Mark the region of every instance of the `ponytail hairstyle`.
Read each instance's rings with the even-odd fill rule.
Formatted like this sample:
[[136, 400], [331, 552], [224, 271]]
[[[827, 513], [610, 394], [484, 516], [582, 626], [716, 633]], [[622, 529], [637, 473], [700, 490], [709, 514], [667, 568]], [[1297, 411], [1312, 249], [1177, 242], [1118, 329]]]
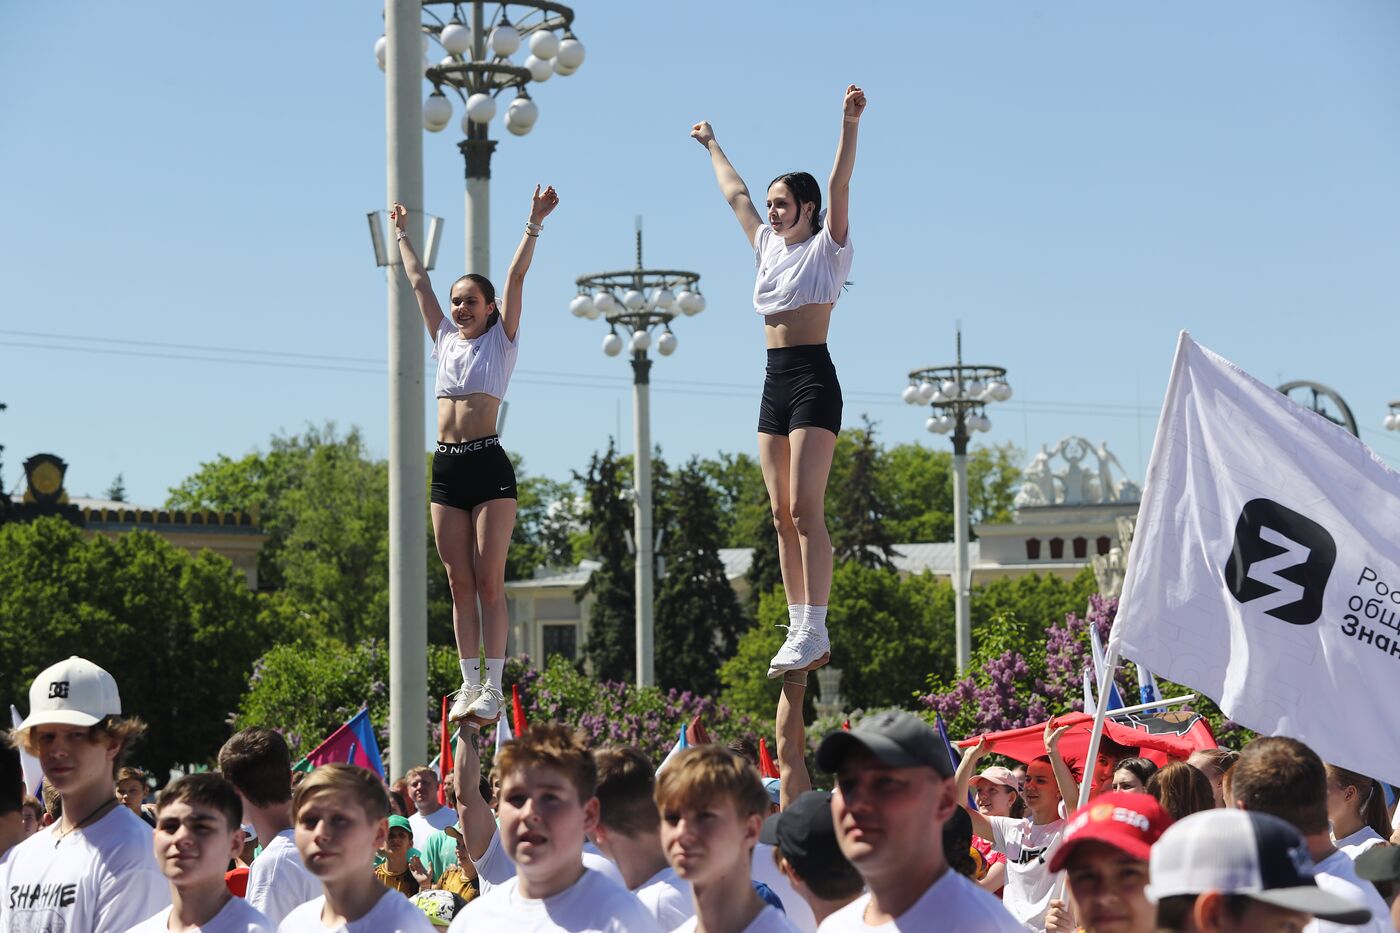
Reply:
[[500, 322], [500, 313], [499, 308], [495, 306], [496, 300], [496, 294], [494, 286], [485, 276], [475, 273], [466, 273], [453, 283], [453, 288], [458, 284], [464, 281], [470, 281], [476, 284], [482, 292], [485, 301], [492, 309], [487, 321], [486, 331]]
[[1351, 786], [1356, 787], [1359, 797], [1356, 810], [1363, 823], [1371, 828], [1387, 840], [1392, 832], [1383, 791], [1375, 780], [1360, 773], [1327, 763], [1326, 768], [1329, 777], [1335, 780], [1342, 789]]
[[769, 188], [781, 182], [792, 195], [800, 210], [804, 203], [814, 203], [814, 209], [811, 219], [812, 232], [814, 235], [821, 230], [822, 224], [821, 220], [822, 200], [821, 189], [816, 179], [808, 172], [789, 172], [777, 177], [769, 184]]

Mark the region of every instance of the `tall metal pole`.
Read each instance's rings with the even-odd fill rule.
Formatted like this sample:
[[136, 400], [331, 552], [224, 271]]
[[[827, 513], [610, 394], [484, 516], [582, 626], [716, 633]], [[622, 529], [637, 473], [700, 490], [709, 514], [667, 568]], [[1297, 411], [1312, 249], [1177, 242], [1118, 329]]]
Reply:
[[634, 371], [634, 419], [635, 453], [634, 485], [635, 499], [634, 534], [636, 557], [635, 571], [636, 621], [636, 680], [638, 687], [655, 685], [654, 662], [653, 533], [650, 443], [649, 372], [652, 363], [644, 351], [634, 351], [632, 363]]
[[953, 581], [955, 596], [956, 660], [958, 673], [965, 673], [970, 666], [971, 644], [969, 560], [969, 543], [967, 459], [968, 435], [963, 411], [956, 414], [956, 425], [952, 439], [954, 447], [953, 467], [955, 542], [955, 555]]
[[[466, 221], [465, 257], [467, 271], [490, 277], [490, 202], [489, 189], [491, 156], [497, 143], [487, 137], [487, 126], [468, 120], [468, 137], [458, 145], [466, 161], [465, 217]], [[487, 31], [485, 27], [483, 2], [474, 2], [473, 7], [473, 30], [474, 60], [486, 61]]]
[[[389, 266], [388, 311], [389, 424], [390, 768], [395, 776], [427, 760], [427, 726], [426, 534], [423, 333], [417, 305], [401, 264]], [[386, 4], [386, 116], [388, 201], [400, 201], [409, 207], [408, 230], [413, 242], [421, 243], [423, 224], [421, 0], [389, 0]]]

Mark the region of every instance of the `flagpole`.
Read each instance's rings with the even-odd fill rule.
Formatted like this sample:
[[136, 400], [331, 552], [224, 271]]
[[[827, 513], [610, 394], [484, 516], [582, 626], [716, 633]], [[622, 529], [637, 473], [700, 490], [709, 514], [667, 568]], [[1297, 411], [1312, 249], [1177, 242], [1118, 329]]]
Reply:
[[1098, 701], [1086, 756], [1077, 809], [1082, 807], [1088, 802], [1093, 778], [1093, 770], [1101, 742], [1107, 710], [1107, 690], [1116, 670], [1120, 656], [1118, 646], [1111, 638], [1110, 644], [1098, 689]]

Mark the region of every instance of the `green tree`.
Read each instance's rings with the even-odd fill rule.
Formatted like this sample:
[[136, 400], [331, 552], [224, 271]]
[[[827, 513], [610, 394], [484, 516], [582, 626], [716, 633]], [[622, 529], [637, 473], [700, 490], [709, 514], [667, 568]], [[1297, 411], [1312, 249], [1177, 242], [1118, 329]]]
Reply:
[[593, 454], [586, 476], [580, 477], [584, 490], [588, 553], [600, 563], [577, 594], [579, 600], [589, 595], [594, 596], [584, 653], [599, 680], [631, 680], [635, 672], [635, 559], [628, 546], [632, 512], [626, 493], [626, 477], [612, 441], [602, 456]]
[[244, 577], [225, 559], [204, 550], [193, 556], [149, 531], [87, 540], [80, 529], [62, 519], [47, 518], [24, 524], [13, 523], [0, 527], [0, 701], [28, 707], [27, 686], [38, 672], [61, 658], [78, 654], [105, 668], [117, 679], [124, 711], [148, 722], [149, 732], [133, 749], [133, 758], [162, 780], [175, 764], [208, 762], [227, 735], [227, 717], [236, 705], [254, 661], [272, 640]]
[[[310, 646], [279, 644], [256, 661], [232, 728], [259, 726], [281, 730], [291, 749], [294, 761], [305, 755], [364, 706], [378, 733], [381, 749], [387, 756], [389, 708], [389, 661], [387, 643], [374, 638], [350, 646], [328, 638]], [[439, 747], [440, 698], [458, 688], [461, 677], [455, 649], [442, 644], [429, 647], [428, 660], [429, 689], [423, 712], [423, 727], [428, 733], [430, 756]], [[519, 666], [512, 660], [506, 680], [513, 683]]]
[[104, 493], [104, 498], [114, 502], [126, 502], [127, 493], [124, 481], [124, 473], [118, 473]]
[[839, 562], [849, 561], [868, 567], [893, 570], [894, 542], [884, 518], [888, 509], [880, 482], [883, 454], [875, 439], [875, 424], [866, 415], [863, 427], [842, 435], [837, 444], [841, 455], [839, 464], [834, 462], [830, 497], [835, 503], [829, 517], [835, 559]]
[[[952, 452], [913, 444], [899, 444], [884, 451], [879, 478], [882, 500], [887, 506], [885, 520], [895, 542], [941, 542], [953, 540]], [[971, 524], [1010, 522], [1015, 493], [1020, 479], [1020, 453], [1014, 445], [1007, 444], [990, 447], [975, 447], [968, 454], [969, 516]]]
[[270, 538], [260, 554], [259, 575], [262, 587], [280, 591], [277, 597], [327, 632], [347, 642], [387, 631], [388, 499], [386, 461], [371, 459], [357, 428], [340, 437], [333, 424], [321, 428], [309, 427], [303, 435], [273, 437], [268, 453], [253, 452], [237, 460], [221, 455], [169, 492], [167, 508], [250, 511]]
[[664, 510], [660, 516], [665, 532], [660, 550], [667, 571], [659, 583], [655, 605], [657, 682], [662, 688], [672, 687], [711, 696], [718, 691], [718, 665], [733, 654], [746, 620], [718, 552], [723, 542], [717, 498], [697, 460], [693, 460], [669, 478]]

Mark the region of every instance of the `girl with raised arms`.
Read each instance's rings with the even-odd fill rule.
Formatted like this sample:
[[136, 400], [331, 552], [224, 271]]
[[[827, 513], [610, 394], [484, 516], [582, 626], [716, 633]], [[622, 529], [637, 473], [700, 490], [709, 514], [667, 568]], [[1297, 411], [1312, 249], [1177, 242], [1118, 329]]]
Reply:
[[[505, 563], [516, 516], [516, 480], [513, 467], [495, 432], [499, 409], [517, 358], [523, 285], [544, 220], [559, 203], [554, 187], [535, 188], [525, 232], [510, 265], [500, 302], [489, 279], [471, 272], [455, 280], [450, 290], [451, 314], [445, 315], [433, 293], [428, 275], [405, 232], [407, 209], [396, 202], [392, 211], [405, 270], [434, 344], [439, 440], [433, 457], [430, 504], [436, 546], [447, 572], [453, 603], [453, 621], [463, 680], [449, 715], [452, 720], [496, 721], [503, 703], [501, 687], [508, 628], [504, 588]], [[483, 643], [487, 670], [481, 671], [479, 654]]]
[[768, 359], [758, 425], [760, 462], [777, 530], [782, 578], [789, 606], [788, 637], [770, 665], [769, 676], [819, 667], [830, 660], [830, 645], [825, 622], [834, 558], [824, 519], [824, 497], [841, 418], [842, 394], [826, 343], [832, 311], [850, 271], [852, 255], [848, 221], [849, 188], [856, 154], [857, 133], [867, 96], [853, 84], [845, 90], [840, 140], [828, 187], [828, 209], [822, 212], [822, 192], [811, 174], [796, 171], [778, 176], [766, 189], [765, 214], [758, 213], [746, 185], [719, 146], [709, 122], [695, 123], [690, 135], [708, 150], [720, 189], [754, 249], [757, 274], [754, 296], [755, 309], [764, 319]]

